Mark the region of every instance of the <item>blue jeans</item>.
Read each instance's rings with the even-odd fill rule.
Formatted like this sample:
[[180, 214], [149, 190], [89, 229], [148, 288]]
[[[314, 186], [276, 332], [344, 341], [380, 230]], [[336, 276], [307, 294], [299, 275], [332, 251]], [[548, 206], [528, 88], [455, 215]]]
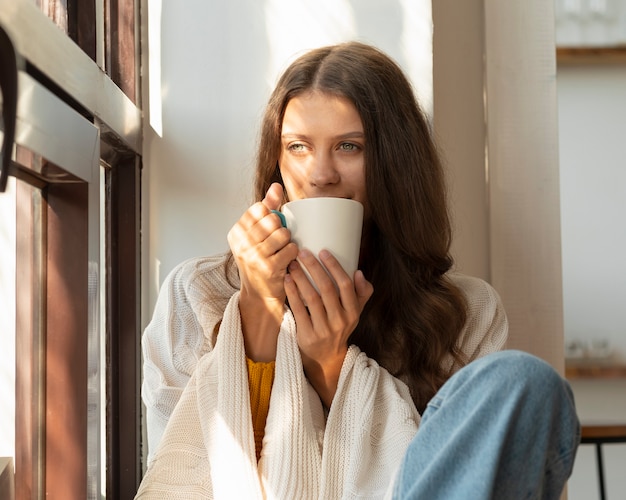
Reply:
[[407, 451], [395, 482], [393, 499], [464, 500], [479, 500], [558, 499], [571, 472], [580, 438], [580, 428], [570, 387], [547, 363], [531, 355], [517, 351], [504, 351], [486, 356], [469, 364], [449, 379], [428, 404], [417, 433]]

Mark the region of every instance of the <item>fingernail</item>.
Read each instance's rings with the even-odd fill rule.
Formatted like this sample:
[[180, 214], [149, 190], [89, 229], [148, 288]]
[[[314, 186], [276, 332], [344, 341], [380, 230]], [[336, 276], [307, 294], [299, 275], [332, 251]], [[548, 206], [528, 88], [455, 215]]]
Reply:
[[301, 249], [299, 253], [299, 257], [302, 258], [307, 258], [311, 256], [312, 255], [310, 251], [307, 249]]
[[324, 249], [322, 250], [321, 250], [319, 254], [320, 258], [324, 260], [328, 259], [331, 255], [331, 254], [328, 250]]

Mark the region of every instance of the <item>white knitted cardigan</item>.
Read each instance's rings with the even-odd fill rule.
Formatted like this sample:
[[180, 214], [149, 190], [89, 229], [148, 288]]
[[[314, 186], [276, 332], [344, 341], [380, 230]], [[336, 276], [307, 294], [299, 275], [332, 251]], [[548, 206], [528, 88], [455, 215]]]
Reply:
[[[260, 462], [256, 462], [245, 355], [238, 305], [239, 294], [225, 276], [222, 258], [189, 260], [166, 279], [153, 319], [144, 336], [144, 400], [150, 409], [148, 425], [158, 428], [162, 421], [168, 423], [162, 436], [152, 436], [153, 441], [160, 441], [137, 495], [141, 499], [260, 498], [297, 499], [381, 498], [389, 496], [395, 473], [421, 419], [413, 404], [407, 387], [354, 346], [350, 347], [342, 368], [338, 388], [326, 419], [319, 398], [304, 376], [295, 334], [295, 320], [287, 308], [279, 334], [275, 374]], [[469, 360], [500, 349], [506, 340], [507, 322], [497, 294], [484, 281], [460, 276], [454, 280], [468, 296], [468, 320], [459, 343]], [[186, 381], [184, 373], [193, 373], [181, 396], [180, 389]], [[220, 330], [216, 340], [214, 328], [217, 324]]]
[[214, 350], [201, 359], [168, 423], [159, 447], [136, 498], [178, 498], [187, 500], [196, 498], [251, 499], [263, 498], [294, 499], [382, 498], [391, 485], [393, 475], [417, 429], [420, 417], [412, 403], [406, 386], [377, 365], [355, 346], [350, 347], [340, 375], [339, 385], [325, 425], [323, 410], [319, 398], [305, 378], [295, 335], [295, 323], [291, 313], [286, 311], [279, 335], [275, 374], [261, 458], [257, 466], [256, 460], [244, 347], [236, 292], [229, 302], [222, 321]]

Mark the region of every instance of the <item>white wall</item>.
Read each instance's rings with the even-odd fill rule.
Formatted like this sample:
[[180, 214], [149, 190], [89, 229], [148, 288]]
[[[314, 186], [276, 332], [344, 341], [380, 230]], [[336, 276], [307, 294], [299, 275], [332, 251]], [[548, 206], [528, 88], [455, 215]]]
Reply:
[[561, 176], [562, 244], [565, 332], [566, 341], [581, 340], [589, 343], [594, 340], [603, 339], [609, 340], [613, 348], [626, 359], [626, 65], [594, 65], [562, 66], [558, 70], [559, 123]]
[[[608, 340], [615, 356], [626, 360], [626, 224], [626, 75], [626, 65], [560, 65], [557, 72], [558, 87], [561, 180], [562, 248], [565, 342], [575, 341], [590, 346], [594, 340]], [[582, 422], [595, 421], [626, 421], [626, 379], [572, 381], [579, 416]], [[579, 449], [569, 489], [569, 500], [592, 500], [599, 497], [596, 470], [595, 447], [584, 444]], [[607, 498], [620, 498], [626, 490], [626, 444], [603, 445]]]
[[144, 72], [146, 118], [144, 136], [144, 295], [144, 322], [149, 319], [159, 286], [168, 272], [184, 258], [227, 250], [226, 234], [250, 203], [255, 149], [259, 123], [266, 102], [278, 76], [292, 57], [304, 49], [351, 39], [358, 39], [375, 44], [393, 56], [410, 75], [427, 108], [432, 107], [432, 61], [430, 0], [307, 0], [296, 2], [289, 0], [244, 0], [228, 2], [144, 0], [144, 24], [148, 29], [143, 49], [149, 63]]
[[[560, 64], [557, 73], [559, 108], [562, 252], [565, 343], [577, 342], [588, 347], [595, 341], [608, 341], [614, 356], [626, 361], [626, 264], [623, 257], [626, 253], [626, 170], [626, 64], [606, 65], [596, 63], [583, 65]], [[623, 44], [626, 39], [626, 0], [580, 1], [557, 0], [557, 45], [578, 47]], [[582, 422], [626, 422], [626, 379], [589, 379], [572, 381], [579, 416]], [[569, 488], [569, 500], [591, 500], [599, 498], [595, 450], [592, 445], [583, 445], [579, 449]], [[626, 444], [603, 445], [607, 498], [622, 498], [626, 489]]]

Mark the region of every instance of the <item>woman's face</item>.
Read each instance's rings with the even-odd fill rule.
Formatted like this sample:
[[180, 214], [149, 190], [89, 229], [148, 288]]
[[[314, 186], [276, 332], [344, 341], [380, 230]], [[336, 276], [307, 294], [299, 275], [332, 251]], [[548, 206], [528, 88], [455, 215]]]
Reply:
[[365, 205], [366, 199], [364, 160], [365, 156], [365, 137], [362, 123], [356, 108], [348, 99], [316, 91], [312, 91], [290, 99], [284, 113], [281, 137], [281, 151], [279, 159], [280, 171], [289, 200], [316, 197], [338, 197], [354, 199]]

